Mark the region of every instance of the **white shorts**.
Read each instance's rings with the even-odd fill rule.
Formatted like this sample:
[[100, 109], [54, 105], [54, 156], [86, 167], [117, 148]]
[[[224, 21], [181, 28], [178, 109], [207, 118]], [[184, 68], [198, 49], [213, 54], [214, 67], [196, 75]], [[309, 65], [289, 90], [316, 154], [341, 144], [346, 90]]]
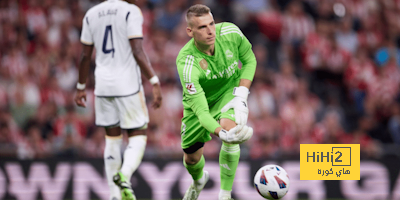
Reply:
[[97, 126], [110, 127], [114, 127], [119, 126], [123, 129], [136, 129], [144, 127], [149, 121], [148, 111], [146, 106], [145, 99], [142, 89], [136, 94], [124, 97], [95, 97], [95, 122]]

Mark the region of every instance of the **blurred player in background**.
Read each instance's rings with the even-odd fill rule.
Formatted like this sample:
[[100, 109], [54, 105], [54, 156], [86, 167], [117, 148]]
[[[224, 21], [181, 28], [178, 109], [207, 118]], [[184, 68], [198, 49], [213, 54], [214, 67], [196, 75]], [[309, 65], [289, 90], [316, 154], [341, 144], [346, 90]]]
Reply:
[[[176, 60], [178, 70], [183, 90], [183, 97], [184, 113], [181, 130], [182, 148], [184, 152], [184, 164], [194, 181], [185, 193], [184, 200], [196, 200], [209, 178], [208, 172], [203, 170], [205, 163], [203, 152], [204, 143], [212, 139], [210, 133], [217, 135], [223, 142], [219, 156], [221, 184], [219, 199], [231, 200], [231, 191], [240, 155], [240, 149], [239, 144], [249, 140], [253, 133], [253, 128], [246, 126], [248, 115], [247, 99], [256, 68], [256, 60], [250, 43], [237, 26], [231, 23], [223, 23], [215, 24], [214, 20], [209, 8], [204, 5], [194, 5], [188, 9], [186, 16], [187, 24], [187, 33], [192, 39], [181, 50]], [[237, 68], [240, 60], [243, 65], [241, 69]]]
[[[159, 108], [161, 104], [161, 91], [159, 81], [142, 47], [142, 27], [143, 19], [140, 9], [136, 6], [125, 1], [109, 0], [95, 6], [88, 11], [84, 17], [81, 38], [83, 45], [83, 54], [79, 69], [79, 77], [75, 99], [76, 105], [84, 107], [86, 98], [85, 85], [89, 71], [92, 52], [94, 46], [96, 50], [95, 89], [95, 124], [106, 128], [106, 144], [104, 156], [106, 174], [110, 190], [110, 200], [135, 200], [136, 198], [131, 187], [130, 180], [133, 173], [138, 167], [142, 159], [145, 150], [147, 138], [146, 131], [149, 120], [141, 79], [141, 71], [153, 86], [153, 108]], [[121, 129], [126, 129], [129, 137], [129, 143], [124, 153], [124, 162], [121, 161], [121, 151], [122, 140]]]

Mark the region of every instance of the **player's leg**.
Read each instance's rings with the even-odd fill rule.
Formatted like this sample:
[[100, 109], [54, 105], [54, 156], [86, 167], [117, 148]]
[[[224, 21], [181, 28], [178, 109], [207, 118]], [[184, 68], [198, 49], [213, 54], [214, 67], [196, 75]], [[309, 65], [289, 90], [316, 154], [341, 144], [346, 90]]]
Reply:
[[113, 98], [103, 98], [95, 97], [95, 111], [96, 125], [105, 127], [106, 132], [105, 141], [104, 158], [104, 162], [107, 180], [110, 190], [110, 200], [120, 199], [121, 196], [119, 188], [115, 185], [113, 181], [113, 177], [119, 170], [121, 166], [121, 153], [122, 139], [121, 130], [119, 126], [119, 121], [117, 111], [115, 107], [115, 103]]
[[123, 164], [121, 168], [121, 172], [129, 181], [131, 178], [132, 174], [136, 171], [140, 164], [142, 160], [145, 151], [147, 140], [146, 132], [147, 124], [144, 126], [138, 129], [131, 129], [127, 130], [129, 139], [128, 145], [124, 152], [124, 160]]
[[204, 143], [199, 142], [186, 149], [184, 149], [184, 161], [183, 163], [186, 168], [194, 181], [195, 185], [198, 186], [203, 184], [204, 179], [202, 179], [204, 175], [204, 173], [203, 169], [205, 164], [205, 160], [203, 154], [203, 149]]
[[193, 114], [185, 114], [184, 118], [182, 119], [181, 136], [182, 141], [181, 145], [184, 152], [184, 156], [183, 163], [193, 180], [186, 192], [183, 199], [186, 200], [196, 200], [204, 187], [209, 178], [208, 172], [203, 170], [205, 164], [205, 160], [203, 154], [203, 147], [205, 142], [211, 140], [210, 134], [202, 127], [197, 118], [197, 116]]
[[146, 132], [149, 119], [147, 108], [145, 102], [145, 98], [142, 89], [138, 94], [127, 97], [120, 98], [116, 101], [119, 109], [120, 109], [121, 127], [122, 128], [127, 130], [129, 141], [128, 145], [124, 153], [124, 161], [121, 170], [122, 174], [129, 180], [140, 164], [142, 160], [145, 150], [147, 141], [147, 137]]
[[205, 164], [205, 160], [203, 154], [203, 149], [204, 143], [200, 142], [198, 142], [188, 148], [184, 149], [184, 159], [183, 163], [185, 167], [189, 173], [192, 177], [193, 181], [189, 188], [187, 190], [184, 196], [183, 200], [196, 200], [198, 197], [202, 189], [203, 189], [209, 178], [208, 172], [203, 170]]
[[[228, 144], [223, 142], [221, 148], [219, 157], [220, 171], [221, 184], [219, 196], [219, 200], [226, 200], [231, 199], [231, 193], [234, 180], [237, 167], [239, 162], [240, 154], [240, 148], [239, 144]], [[236, 126], [236, 124], [232, 116], [234, 110], [231, 110], [226, 113], [222, 114], [220, 122], [221, 126], [226, 130], [230, 130], [232, 128]]]
[[120, 172], [114, 176], [114, 182], [120, 187], [123, 200], [132, 200], [136, 199], [136, 198], [132, 189], [130, 181], [132, 175], [136, 170], [139, 166], [142, 160], [146, 146], [147, 138], [146, 134], [147, 124], [149, 120], [147, 109], [142, 91], [138, 92], [140, 93], [126, 97], [116, 98], [116, 102], [119, 112], [120, 124], [122, 129], [126, 129], [128, 133], [129, 141], [128, 145], [124, 152], [124, 160]]
[[135, 200], [136, 198], [130, 182], [132, 174], [136, 171], [142, 160], [144, 153], [146, 145], [147, 139], [145, 127], [147, 127], [147, 125], [143, 127], [138, 129], [127, 129], [129, 140], [128, 145], [124, 152], [124, 160], [120, 171], [114, 177], [114, 181], [119, 187], [121, 191], [122, 196], [122, 200]]
[[111, 200], [120, 199], [120, 191], [118, 187], [114, 184], [113, 180], [113, 176], [118, 172], [120, 168], [122, 163], [121, 156], [122, 138], [121, 131], [120, 127], [106, 127], [106, 134], [104, 154], [104, 158], [105, 168], [108, 184], [110, 188], [110, 198]]

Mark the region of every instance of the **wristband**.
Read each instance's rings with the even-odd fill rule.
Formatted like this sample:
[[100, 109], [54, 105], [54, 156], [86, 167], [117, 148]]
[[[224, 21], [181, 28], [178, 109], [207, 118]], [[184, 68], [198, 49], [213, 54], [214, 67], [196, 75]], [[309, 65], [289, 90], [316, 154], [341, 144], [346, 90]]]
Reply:
[[235, 87], [233, 91], [233, 95], [236, 96], [241, 97], [245, 99], [247, 99], [249, 93], [250, 93], [248, 88], [244, 86], [238, 86], [240, 87]]
[[156, 75], [154, 76], [150, 79], [149, 80], [152, 85], [159, 83], [159, 79]]
[[78, 82], [76, 88], [79, 90], [84, 90], [86, 88], [86, 84], [82, 84]]

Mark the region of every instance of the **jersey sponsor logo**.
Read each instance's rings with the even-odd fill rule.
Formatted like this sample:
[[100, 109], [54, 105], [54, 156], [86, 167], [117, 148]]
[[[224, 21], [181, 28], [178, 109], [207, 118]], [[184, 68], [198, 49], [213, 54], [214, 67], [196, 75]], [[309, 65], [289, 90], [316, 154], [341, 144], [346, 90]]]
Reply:
[[206, 76], [208, 76], [211, 72], [212, 71], [208, 70], [206, 72]]
[[227, 77], [225, 78], [230, 78], [235, 72], [236, 67], [238, 66], [238, 62], [236, 61], [233, 62], [235, 63], [232, 63], [229, 67], [222, 71], [218, 72], [218, 73], [221, 79], [222, 78], [225, 76]]
[[229, 78], [234, 74], [235, 74], [238, 64], [237, 60], [236, 62], [235, 60], [230, 66], [225, 69], [221, 71], [216, 73], [217, 74], [211, 73], [211, 76], [208, 76], [210, 73], [207, 71], [206, 75], [207, 79], [212, 79], [225, 78]]
[[189, 94], [195, 94], [197, 92], [193, 83], [186, 83], [186, 88]]
[[208, 64], [206, 60], [204, 59], [202, 59], [199, 63], [201, 68], [204, 70], [206, 70], [208, 68]]
[[232, 59], [233, 58], [233, 54], [229, 49], [225, 51], [225, 52], [227, 59]]

